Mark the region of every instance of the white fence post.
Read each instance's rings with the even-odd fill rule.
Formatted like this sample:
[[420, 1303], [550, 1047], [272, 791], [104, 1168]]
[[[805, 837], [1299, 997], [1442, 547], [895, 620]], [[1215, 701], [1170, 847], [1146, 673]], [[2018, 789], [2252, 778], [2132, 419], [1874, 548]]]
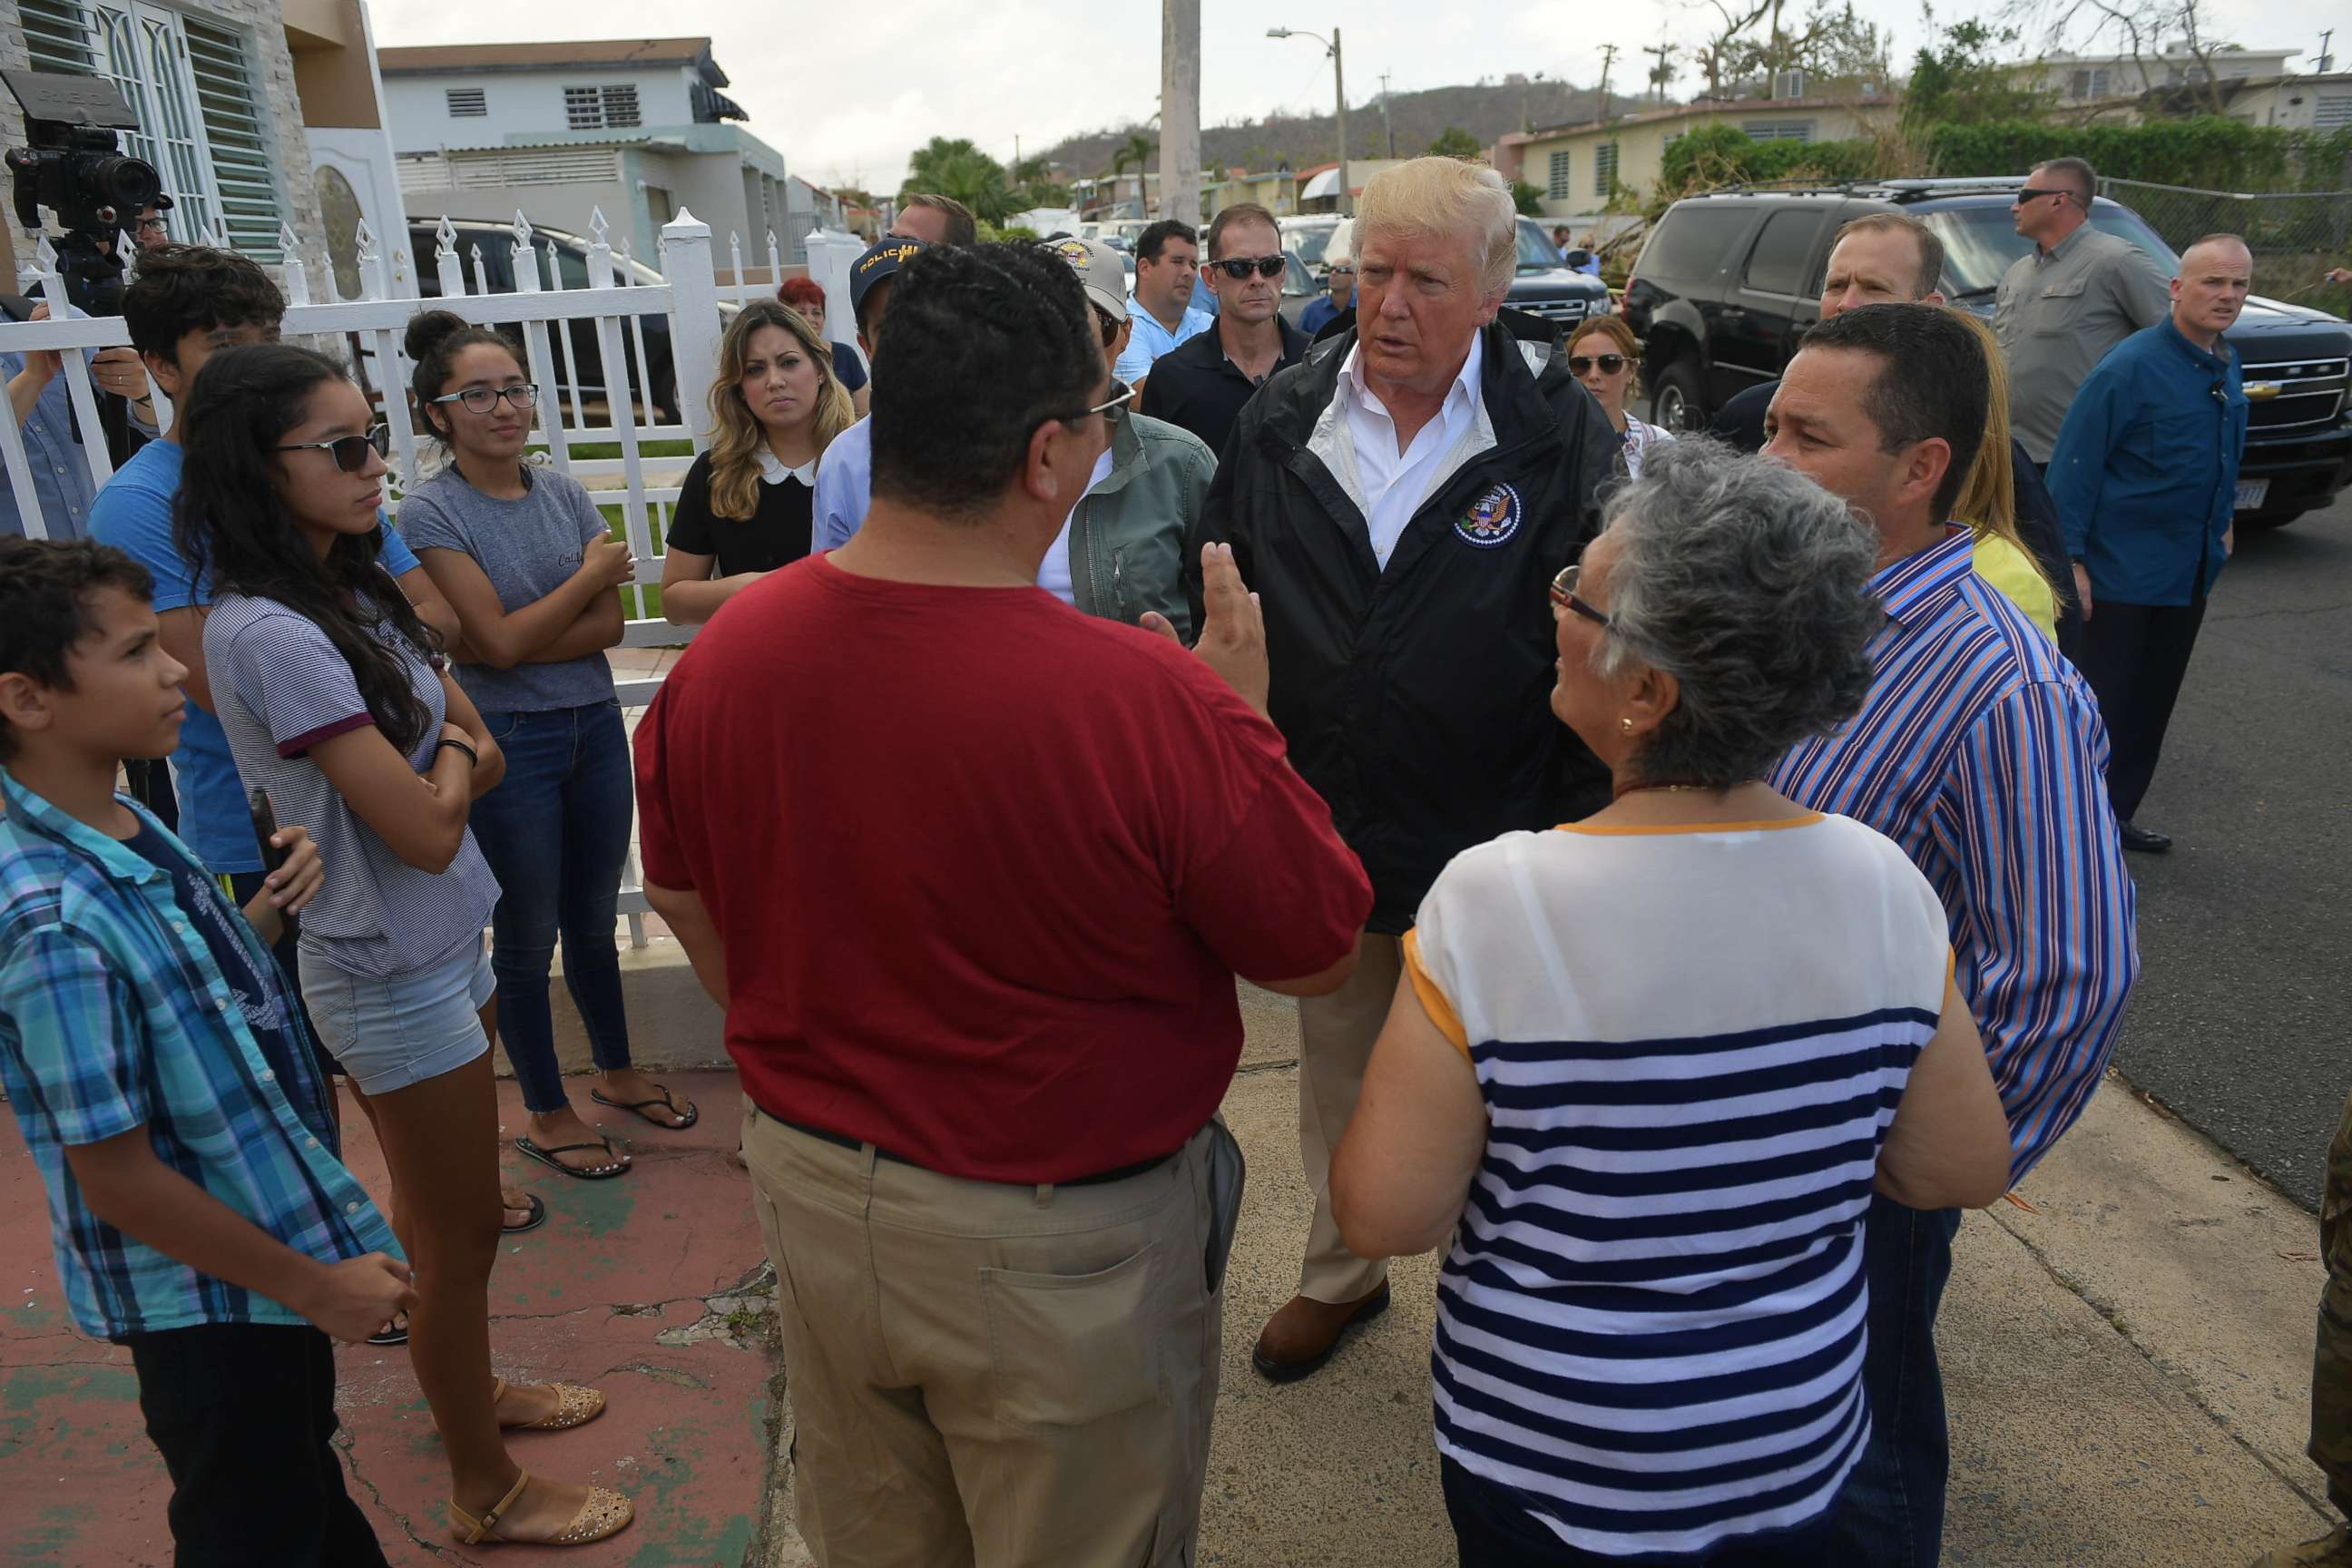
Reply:
[[665, 277], [672, 290], [671, 338], [674, 372], [681, 412], [698, 453], [708, 448], [713, 429], [707, 394], [718, 373], [722, 329], [712, 256], [710, 227], [682, 208], [662, 230]]
[[804, 242], [809, 274], [824, 288], [827, 298], [826, 335], [835, 342], [856, 342], [856, 324], [850, 302], [851, 267], [867, 247], [855, 236], [817, 230], [807, 236]]
[[[608, 413], [621, 449], [626, 484], [623, 500], [625, 535], [641, 570], [649, 573], [656, 557], [648, 520], [638, 437], [637, 406], [631, 391], [629, 366], [624, 338], [614, 318], [601, 315], [593, 319]], [[614, 289], [614, 258], [607, 239], [609, 226], [599, 207], [592, 211], [586, 267], [591, 289]], [[646, 606], [643, 577], [626, 592], [642, 619]]]

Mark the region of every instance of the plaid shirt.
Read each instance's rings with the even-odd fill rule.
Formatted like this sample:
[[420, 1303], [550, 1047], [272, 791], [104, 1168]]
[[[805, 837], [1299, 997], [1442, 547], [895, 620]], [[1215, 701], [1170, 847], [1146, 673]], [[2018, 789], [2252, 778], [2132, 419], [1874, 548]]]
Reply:
[[[167, 871], [54, 807], [0, 769], [7, 816], [0, 822], [0, 1079], [47, 1188], [53, 1240], [72, 1316], [84, 1331], [104, 1339], [209, 1323], [301, 1323], [286, 1306], [194, 1269], [107, 1224], [89, 1209], [63, 1152], [68, 1146], [100, 1142], [143, 1127], [157, 1159], [290, 1248], [325, 1262], [398, 1248], [382, 1215], [341, 1163], [301, 1011], [287, 998], [295, 1082], [278, 1083], [200, 934], [183, 917]], [[284, 984], [267, 949], [236, 920], [258, 973]]]

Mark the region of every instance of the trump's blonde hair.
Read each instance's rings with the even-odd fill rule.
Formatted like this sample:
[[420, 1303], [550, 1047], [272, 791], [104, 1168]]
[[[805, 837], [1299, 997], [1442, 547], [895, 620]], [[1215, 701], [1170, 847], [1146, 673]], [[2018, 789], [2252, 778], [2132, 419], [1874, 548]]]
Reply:
[[1360, 259], [1367, 238], [1377, 232], [1418, 237], [1468, 237], [1480, 265], [1481, 294], [1499, 296], [1507, 291], [1517, 268], [1517, 209], [1509, 186], [1492, 167], [1443, 156], [1426, 156], [1405, 162], [1371, 178], [1358, 202], [1354, 247]]

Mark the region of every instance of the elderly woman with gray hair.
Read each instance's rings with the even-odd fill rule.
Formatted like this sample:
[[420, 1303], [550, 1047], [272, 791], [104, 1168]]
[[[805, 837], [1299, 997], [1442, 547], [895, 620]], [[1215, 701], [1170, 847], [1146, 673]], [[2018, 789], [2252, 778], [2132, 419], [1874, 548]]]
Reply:
[[1605, 530], [1553, 586], [1558, 668], [1549, 707], [1612, 771], [1614, 803], [1590, 818], [1547, 833], [1512, 833], [1458, 855], [1433, 884], [1404, 947], [1404, 972], [1332, 1173], [1332, 1201], [1346, 1245], [1366, 1258], [1420, 1252], [1445, 1242], [1433, 1368], [1443, 1483], [1465, 1567], [1665, 1560], [1745, 1566], [1822, 1562], [1818, 1539], [1871, 1427], [1862, 1373], [1867, 1301], [1862, 1223], [1874, 1189], [1916, 1207], [1990, 1204], [2008, 1180], [2008, 1131], [1968, 1006], [1954, 986], [1946, 919], [1934, 890], [1895, 845], [1852, 819], [1805, 811], [1759, 781], [1781, 751], [1854, 713], [1871, 679], [1865, 644], [1884, 615], [1867, 587], [1877, 546], [1870, 528], [1808, 479], [1701, 440], [1662, 447], [1609, 504]]

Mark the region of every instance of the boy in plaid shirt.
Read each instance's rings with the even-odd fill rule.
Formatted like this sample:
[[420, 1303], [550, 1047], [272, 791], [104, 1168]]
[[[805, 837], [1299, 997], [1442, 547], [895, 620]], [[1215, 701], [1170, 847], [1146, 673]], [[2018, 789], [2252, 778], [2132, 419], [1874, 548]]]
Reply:
[[148, 1429], [175, 1484], [169, 1511], [178, 1564], [369, 1565], [385, 1561], [328, 1441], [336, 1428], [331, 1335], [357, 1342], [412, 1302], [408, 1270], [383, 1218], [338, 1158], [336, 1133], [303, 1017], [268, 948], [324, 879], [304, 829], [288, 826], [272, 841], [291, 854], [239, 915], [182, 842], [113, 786], [121, 760], [163, 756], [176, 743], [186, 671], [160, 645], [147, 571], [121, 552], [96, 543], [0, 540], [0, 1079], [47, 1186], [57, 1260], [77, 1325], [130, 1349]]

